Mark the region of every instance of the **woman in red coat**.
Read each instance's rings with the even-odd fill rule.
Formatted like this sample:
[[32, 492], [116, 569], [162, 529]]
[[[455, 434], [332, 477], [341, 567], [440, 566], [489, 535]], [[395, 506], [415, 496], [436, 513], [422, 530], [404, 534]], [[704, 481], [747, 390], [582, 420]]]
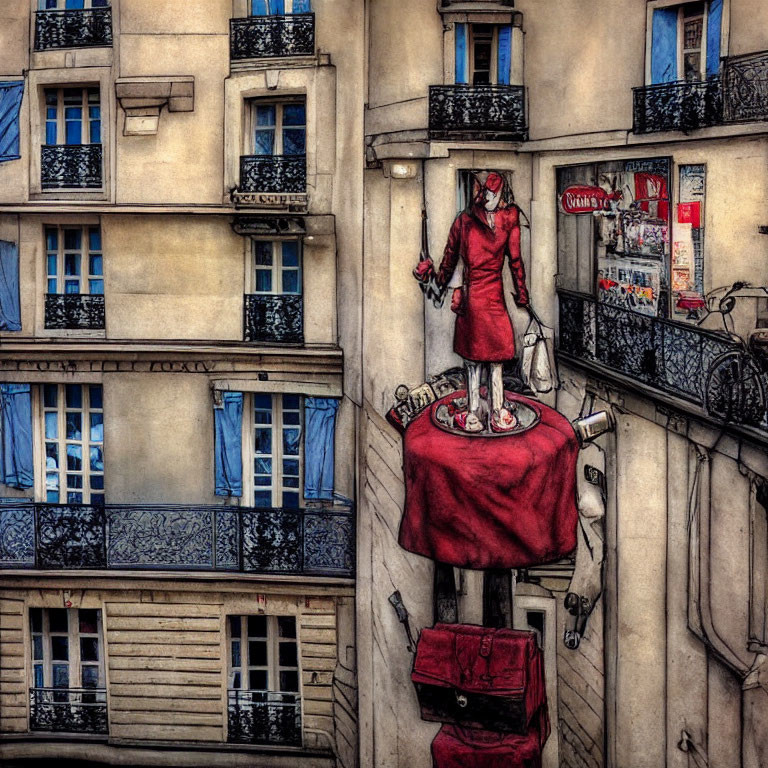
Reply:
[[414, 273], [423, 284], [434, 278], [440, 293], [444, 292], [461, 258], [463, 266], [463, 285], [453, 293], [452, 309], [457, 315], [454, 336], [454, 351], [467, 361], [469, 409], [465, 425], [466, 431], [480, 431], [483, 427], [479, 417], [480, 363], [490, 363], [491, 427], [499, 432], [514, 427], [514, 419], [504, 406], [502, 363], [513, 358], [515, 351], [514, 333], [504, 297], [502, 272], [504, 261], [508, 258], [516, 293], [515, 300], [519, 307], [529, 307], [524, 268], [520, 253], [520, 231], [517, 206], [503, 204], [504, 180], [500, 174], [492, 172], [487, 177], [469, 210], [461, 213], [454, 221], [439, 269], [435, 275], [431, 260], [422, 261]]

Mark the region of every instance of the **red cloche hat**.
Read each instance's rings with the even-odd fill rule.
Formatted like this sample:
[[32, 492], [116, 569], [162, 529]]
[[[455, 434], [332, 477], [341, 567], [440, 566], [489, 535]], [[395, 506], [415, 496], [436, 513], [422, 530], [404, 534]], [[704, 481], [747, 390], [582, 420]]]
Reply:
[[487, 177], [484, 186], [488, 190], [495, 195], [503, 187], [504, 181], [501, 175], [492, 171]]

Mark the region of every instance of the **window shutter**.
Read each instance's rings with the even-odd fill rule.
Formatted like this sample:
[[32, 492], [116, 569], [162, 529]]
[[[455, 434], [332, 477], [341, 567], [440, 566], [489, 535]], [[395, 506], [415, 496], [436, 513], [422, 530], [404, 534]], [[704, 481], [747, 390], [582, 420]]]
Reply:
[[0, 82], [0, 162], [20, 158], [20, 137], [19, 116], [23, 93], [24, 82]]
[[242, 435], [243, 393], [238, 392], [223, 392], [220, 406], [214, 405], [215, 447], [215, 494], [221, 496], [243, 496]]
[[293, 13], [311, 13], [311, 4], [310, 0], [294, 0], [293, 5]]
[[711, 0], [709, 6], [707, 20], [707, 33], [706, 72], [707, 76], [718, 75], [720, 70], [722, 10], [723, 12], [723, 0]]
[[268, 10], [267, 0], [251, 0], [251, 16], [265, 16], [269, 14], [269, 8]]
[[19, 262], [18, 247], [16, 243], [0, 240], [0, 330], [15, 331], [21, 331], [19, 273]]
[[334, 487], [334, 443], [336, 415], [339, 407], [339, 400], [330, 398], [320, 398], [306, 397], [304, 408], [305, 417], [304, 458], [304, 498], [310, 500], [332, 500]]
[[467, 32], [467, 24], [463, 23], [455, 23], [455, 83], [460, 84], [464, 84], [468, 83], [468, 55]]
[[678, 7], [654, 9], [652, 20], [651, 65], [651, 83], [654, 84], [677, 81], [677, 41]]
[[2, 477], [3, 484], [20, 489], [32, 488], [34, 479], [31, 404], [31, 388], [29, 384], [0, 384], [0, 405], [2, 412], [3, 446]]
[[498, 45], [497, 68], [498, 72], [497, 79], [498, 84], [506, 85], [510, 84], [511, 78], [511, 60], [512, 38], [512, 29], [511, 25], [503, 25], [498, 28]]

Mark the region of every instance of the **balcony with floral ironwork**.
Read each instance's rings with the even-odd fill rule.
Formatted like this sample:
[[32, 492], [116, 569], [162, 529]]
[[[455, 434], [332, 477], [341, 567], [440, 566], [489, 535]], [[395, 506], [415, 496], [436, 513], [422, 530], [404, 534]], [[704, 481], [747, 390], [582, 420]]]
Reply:
[[351, 578], [354, 572], [355, 546], [355, 525], [353, 508], [339, 506], [298, 509], [157, 505], [118, 505], [96, 506], [17, 502], [0, 504], [0, 569], [81, 570], [147, 570], [224, 571], [254, 574], [271, 574]]
[[693, 324], [642, 314], [625, 307], [599, 301], [592, 295], [560, 290], [559, 295], [559, 320], [558, 351], [560, 359], [608, 381], [635, 389], [698, 417], [743, 428], [752, 428], [768, 437], [768, 417], [764, 395], [768, 388], [768, 375], [748, 360], [738, 339], [723, 332], [707, 330]]
[[251, 206], [278, 207], [290, 210], [305, 211], [307, 202], [307, 180], [306, 155], [246, 155], [240, 157], [240, 168], [239, 185], [232, 193], [232, 199], [236, 206]]
[[29, 692], [30, 696], [30, 731], [88, 734], [108, 734], [108, 724], [106, 690], [102, 688], [31, 688]]
[[35, 16], [35, 51], [85, 47], [111, 47], [113, 43], [112, 24], [112, 9], [108, 6], [83, 9], [49, 10], [37, 10]]
[[650, 85], [633, 89], [633, 131], [638, 134], [665, 131], [688, 131], [719, 125], [768, 120], [768, 51], [740, 56], [730, 57], [724, 60], [721, 74], [712, 76], [702, 81], [679, 81]]
[[77, 190], [100, 189], [102, 185], [103, 150], [101, 144], [85, 144], [81, 145], [42, 145], [41, 150], [41, 186], [43, 190]]
[[312, 56], [315, 52], [315, 18], [314, 13], [281, 15], [257, 16], [230, 19], [230, 57], [232, 61], [283, 57]]
[[527, 137], [525, 87], [517, 85], [471, 85], [460, 84], [429, 86], [429, 133], [431, 139], [458, 139], [475, 140], [524, 141]]
[[257, 343], [303, 344], [303, 300], [301, 294], [246, 294], [245, 300], [244, 335], [246, 341]]
[[105, 303], [103, 295], [73, 294], [46, 294], [44, 312], [44, 328], [52, 330], [99, 330], [105, 328]]
[[228, 741], [233, 743], [262, 745], [302, 746], [301, 716], [301, 703], [299, 694], [250, 690], [228, 689]]

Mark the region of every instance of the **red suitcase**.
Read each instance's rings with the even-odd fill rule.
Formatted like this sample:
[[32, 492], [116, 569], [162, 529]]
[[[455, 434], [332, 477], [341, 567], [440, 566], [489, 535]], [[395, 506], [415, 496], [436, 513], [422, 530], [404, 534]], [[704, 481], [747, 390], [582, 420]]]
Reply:
[[543, 658], [534, 633], [461, 624], [437, 624], [434, 628], [421, 630], [412, 673], [424, 720], [448, 723], [470, 728], [526, 734], [533, 718], [546, 704]]
[[542, 707], [534, 717], [526, 734], [521, 735], [473, 729], [467, 729], [445, 724], [432, 742], [433, 768], [541, 768], [542, 764], [541, 756], [543, 747], [549, 734], [549, 721], [546, 707]]

